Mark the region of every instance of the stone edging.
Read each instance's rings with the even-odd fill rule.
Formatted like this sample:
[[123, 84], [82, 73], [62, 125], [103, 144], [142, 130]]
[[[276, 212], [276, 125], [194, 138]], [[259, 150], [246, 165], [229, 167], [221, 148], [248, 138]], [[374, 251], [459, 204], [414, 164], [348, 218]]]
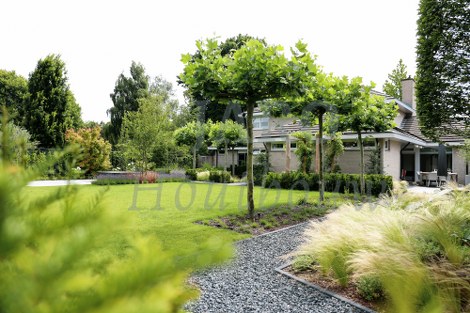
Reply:
[[377, 312], [373, 310], [355, 302], [344, 297], [340, 295], [325, 289], [319, 286], [300, 278], [285, 271], [283, 269], [289, 266], [294, 262], [290, 262], [285, 264], [284, 264], [276, 268], [275, 267], [275, 271], [290, 278], [302, 283], [317, 290], [318, 291], [325, 294], [336, 298], [352, 306], [364, 311], [364, 312], [371, 313], [377, 313]]

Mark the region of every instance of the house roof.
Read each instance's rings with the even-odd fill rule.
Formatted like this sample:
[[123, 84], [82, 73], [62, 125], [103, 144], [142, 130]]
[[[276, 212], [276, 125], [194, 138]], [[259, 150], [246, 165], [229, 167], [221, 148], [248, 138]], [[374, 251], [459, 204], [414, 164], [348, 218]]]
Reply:
[[[432, 143], [433, 141], [422, 134], [419, 124], [419, 120], [417, 116], [412, 116], [404, 118], [400, 126], [400, 129], [417, 137], [427, 142], [428, 143]], [[463, 142], [465, 138], [455, 135], [451, 134], [440, 136], [440, 140], [447, 143], [452, 143]]]

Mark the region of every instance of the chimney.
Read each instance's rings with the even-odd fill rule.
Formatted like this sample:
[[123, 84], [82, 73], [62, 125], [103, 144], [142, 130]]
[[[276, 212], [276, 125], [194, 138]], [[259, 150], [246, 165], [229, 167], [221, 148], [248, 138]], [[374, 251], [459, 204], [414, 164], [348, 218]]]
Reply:
[[409, 76], [409, 77], [401, 81], [402, 91], [402, 102], [406, 103], [407, 104], [415, 110], [416, 110], [415, 88], [415, 83], [414, 79]]

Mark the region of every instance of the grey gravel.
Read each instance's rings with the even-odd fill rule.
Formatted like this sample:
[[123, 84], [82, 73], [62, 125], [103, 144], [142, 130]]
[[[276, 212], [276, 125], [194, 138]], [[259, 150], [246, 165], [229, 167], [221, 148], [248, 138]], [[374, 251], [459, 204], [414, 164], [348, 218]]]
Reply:
[[324, 313], [329, 312], [339, 313], [344, 312], [363, 312], [363, 311], [333, 297], [324, 294], [312, 288], [276, 272], [275, 268], [287, 262], [284, 256], [295, 250], [302, 240], [302, 233], [307, 225], [305, 223], [279, 231], [244, 240], [236, 243], [236, 255], [230, 263], [225, 265], [194, 274], [189, 281], [200, 288], [201, 292], [200, 298], [188, 304], [186, 309], [192, 313], [225, 312], [320, 312]]

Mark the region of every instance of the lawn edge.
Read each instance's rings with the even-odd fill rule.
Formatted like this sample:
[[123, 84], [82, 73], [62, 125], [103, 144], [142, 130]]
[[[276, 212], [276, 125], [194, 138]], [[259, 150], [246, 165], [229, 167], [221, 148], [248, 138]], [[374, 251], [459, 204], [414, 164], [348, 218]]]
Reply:
[[329, 296], [336, 298], [344, 302], [365, 312], [370, 313], [377, 313], [377, 312], [360, 304], [355, 302], [340, 295], [330, 291], [312, 283], [305, 280], [283, 270], [287, 267], [290, 266], [294, 263], [292, 261], [275, 268], [274, 270], [282, 275], [286, 276], [299, 282], [303, 284], [313, 288], [318, 291]]

